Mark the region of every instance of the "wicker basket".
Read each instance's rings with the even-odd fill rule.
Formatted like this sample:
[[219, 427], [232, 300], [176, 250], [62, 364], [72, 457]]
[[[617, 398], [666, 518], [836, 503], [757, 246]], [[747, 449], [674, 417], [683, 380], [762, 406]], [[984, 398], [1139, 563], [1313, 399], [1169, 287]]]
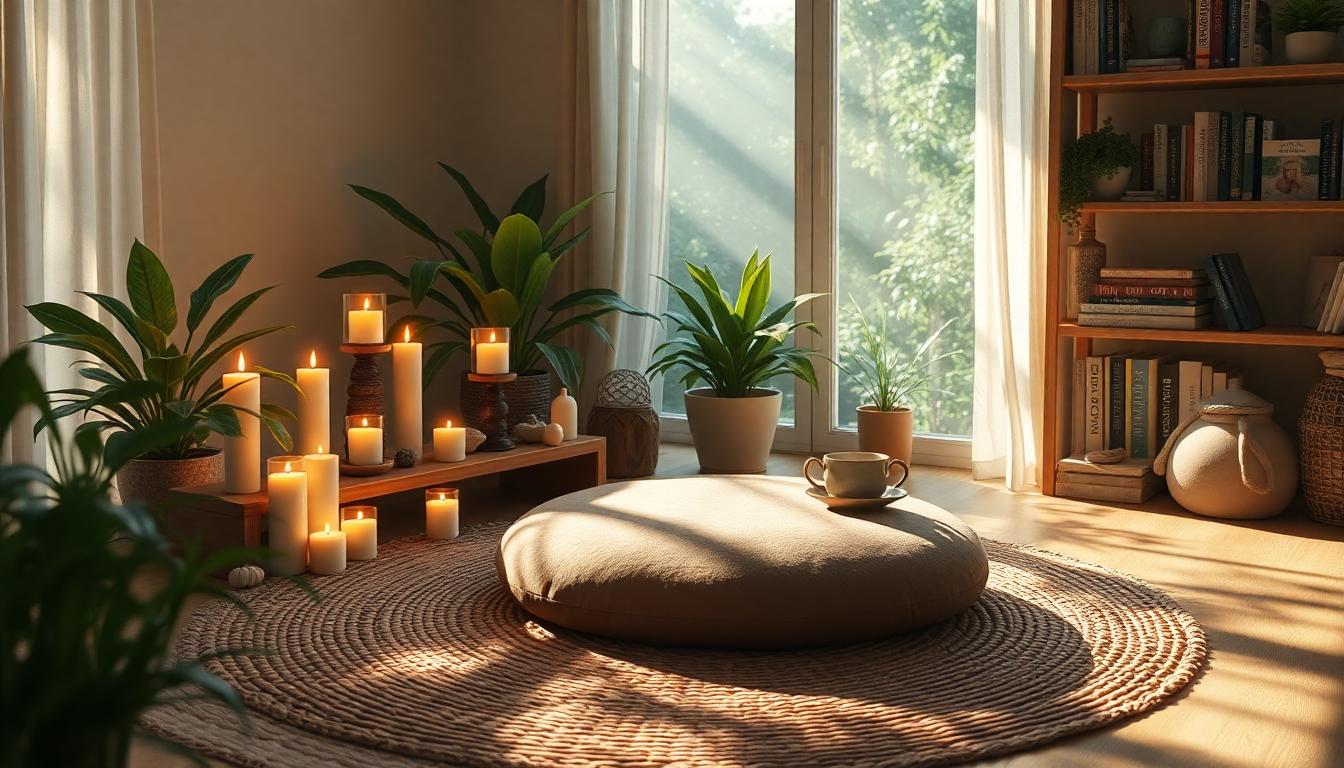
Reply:
[[[553, 397], [550, 374], [546, 372], [532, 372], [519, 375], [514, 381], [501, 385], [509, 409], [507, 421], [509, 427], [528, 420], [529, 416], [535, 414], [545, 423], [550, 423], [550, 405]], [[482, 425], [476, 422], [474, 415], [481, 412], [481, 405], [487, 385], [468, 380], [466, 372], [462, 373], [460, 394], [461, 408], [468, 426], [483, 431]]]
[[1311, 517], [1320, 522], [1333, 525], [1344, 525], [1344, 351], [1327, 351], [1319, 355], [1326, 367], [1326, 375], [1309, 391], [1299, 419], [1301, 484]]
[[606, 374], [599, 384], [596, 403], [591, 411], [587, 425], [587, 434], [606, 437], [607, 443], [607, 475], [612, 478], [646, 477], [653, 474], [656, 469], [659, 451], [660, 420], [657, 413], [651, 406], [651, 391], [647, 379], [639, 372], [627, 369], [617, 369]]

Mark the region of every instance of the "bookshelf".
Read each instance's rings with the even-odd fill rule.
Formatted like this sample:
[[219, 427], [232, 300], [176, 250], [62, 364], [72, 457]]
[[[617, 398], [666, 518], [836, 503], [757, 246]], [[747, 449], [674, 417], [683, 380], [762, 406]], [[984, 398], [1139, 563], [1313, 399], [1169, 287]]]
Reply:
[[[1270, 326], [1242, 332], [1211, 328], [1190, 331], [1082, 326], [1064, 319], [1062, 292], [1066, 284], [1066, 249], [1073, 235], [1057, 221], [1061, 148], [1075, 136], [1099, 127], [1098, 102], [1102, 95], [1180, 92], [1221, 92], [1231, 105], [1238, 89], [1344, 85], [1344, 63], [1092, 75], [1067, 75], [1070, 0], [1052, 0], [1049, 163], [1046, 293], [1045, 397], [1042, 469], [1042, 491], [1055, 496], [1055, 466], [1058, 460], [1069, 455], [1072, 391], [1072, 360], [1092, 354], [1094, 341], [1207, 345], [1208, 358], [1233, 345], [1253, 350], [1296, 349], [1310, 353], [1321, 349], [1344, 348], [1344, 337], [1295, 326]], [[1344, 215], [1344, 201], [1252, 201], [1172, 202], [1093, 202], [1082, 206], [1083, 224], [1095, 225], [1098, 217], [1124, 216], [1128, 226], [1142, 226], [1143, 217], [1181, 215], [1193, 217], [1232, 214], [1257, 216]], [[1303, 393], [1314, 382], [1302, 381]]]

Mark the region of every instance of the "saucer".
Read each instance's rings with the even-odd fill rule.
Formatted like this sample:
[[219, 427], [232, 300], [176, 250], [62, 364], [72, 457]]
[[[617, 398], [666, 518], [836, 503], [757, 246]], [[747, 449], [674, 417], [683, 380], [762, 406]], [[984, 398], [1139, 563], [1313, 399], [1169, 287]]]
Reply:
[[884, 507], [909, 495], [903, 488], [891, 486], [880, 497], [872, 498], [850, 498], [830, 496], [823, 491], [812, 487], [806, 489], [807, 495], [825, 504], [832, 509], [838, 510], [842, 509], [847, 510], [875, 509]]

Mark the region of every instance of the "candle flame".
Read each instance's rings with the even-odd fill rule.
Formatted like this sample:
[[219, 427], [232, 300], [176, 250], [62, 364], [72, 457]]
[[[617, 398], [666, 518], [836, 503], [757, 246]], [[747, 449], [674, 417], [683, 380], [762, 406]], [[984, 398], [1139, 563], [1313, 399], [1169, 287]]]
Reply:
[[495, 331], [491, 330], [490, 336], [489, 340], [491, 343], [496, 342], [496, 335]]
[[439, 498], [440, 502], [445, 500], [445, 496], [444, 492], [439, 494]]
[[284, 467], [284, 471], [285, 473], [289, 473], [292, 471], [290, 462], [286, 462]]
[[320, 443], [317, 447], [316, 453], [319, 454], [323, 454], [324, 452], [323, 447]]
[[447, 419], [449, 420], [446, 420], [446, 428], [450, 428], [452, 427], [452, 423], [451, 419]]
[[404, 341], [409, 344], [411, 337], [411, 330], [409, 324], [404, 327]]
[[238, 372], [245, 372], [245, 362], [244, 355], [242, 351], [240, 351], [238, 357]]
[[364, 516], [363, 511], [361, 510], [357, 510], [357, 519], [363, 520]]
[[310, 351], [310, 368], [316, 368], [316, 360], [315, 349]]
[[368, 426], [368, 421], [367, 417], [363, 418], [361, 424], [364, 428]]
[[366, 311], [370, 309], [370, 299], [366, 296], [363, 301], [363, 309]]
[[326, 534], [330, 534], [331, 532], [331, 526], [329, 522], [324, 524], [324, 533]]

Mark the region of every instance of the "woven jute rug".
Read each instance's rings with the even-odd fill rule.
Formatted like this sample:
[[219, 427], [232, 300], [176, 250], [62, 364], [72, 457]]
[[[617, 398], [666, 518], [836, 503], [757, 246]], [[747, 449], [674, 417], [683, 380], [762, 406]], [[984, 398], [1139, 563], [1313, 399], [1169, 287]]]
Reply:
[[188, 621], [177, 650], [186, 656], [231, 647], [268, 648], [270, 653], [213, 660], [209, 666], [239, 691], [250, 712], [245, 727], [221, 705], [196, 700], [154, 710], [143, 721], [150, 730], [223, 760], [248, 766], [469, 766], [854, 765], [908, 766], [953, 763], [1022, 750], [1151, 709], [1189, 683], [1206, 658], [1205, 636], [1195, 620], [1166, 595], [1122, 574], [1047, 552], [987, 541], [992, 571], [985, 596], [962, 616], [926, 630], [883, 641], [803, 651], [735, 652], [662, 648], [610, 641], [539, 625], [522, 612], [497, 582], [494, 559], [503, 524], [473, 529], [451, 543], [412, 538], [382, 546], [377, 560], [354, 564], [342, 575], [313, 579], [319, 602], [279, 579], [243, 594], [256, 619], [221, 601], [206, 605]]

